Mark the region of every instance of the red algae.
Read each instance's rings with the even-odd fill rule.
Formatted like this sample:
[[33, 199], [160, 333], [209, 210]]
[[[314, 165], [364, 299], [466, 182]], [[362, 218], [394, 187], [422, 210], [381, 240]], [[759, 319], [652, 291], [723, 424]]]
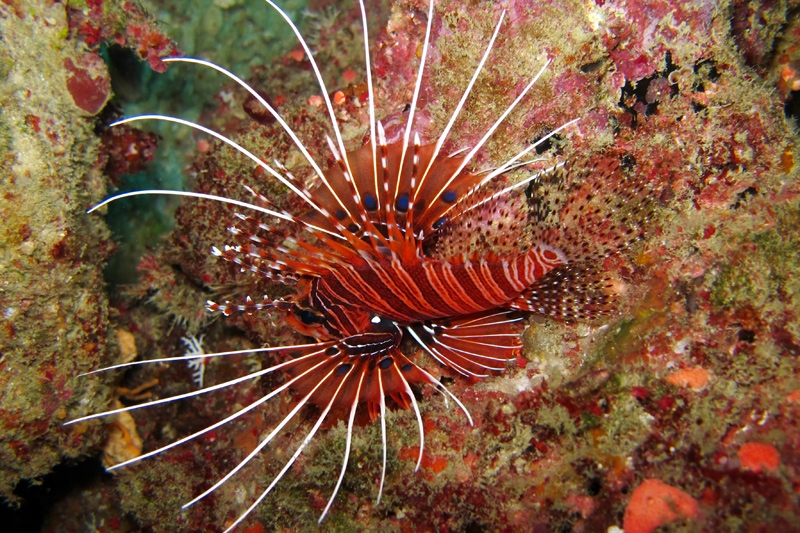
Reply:
[[123, 125], [112, 128], [107, 128], [103, 131], [101, 139], [103, 146], [103, 151], [101, 157], [105, 160], [100, 162], [104, 166], [104, 170], [112, 184], [118, 184], [125, 175], [134, 174], [145, 169], [148, 163], [152, 161], [158, 144], [158, 135]]
[[179, 55], [179, 51], [172, 40], [167, 37], [158, 27], [153, 18], [144, 11], [138, 3], [129, 1], [88, 0], [84, 3], [76, 2], [69, 3], [67, 9], [70, 32], [91, 47], [95, 48], [104, 43], [112, 43], [131, 48], [157, 72], [166, 71], [166, 64], [161, 59], [172, 56]]
[[90, 115], [95, 115], [104, 107], [110, 96], [111, 89], [104, 62], [97, 54], [86, 54], [80, 57], [81, 64], [76, 65], [70, 57], [64, 58], [64, 67], [67, 72], [67, 88], [77, 106]]
[[664, 483], [657, 479], [647, 479], [635, 488], [625, 511], [623, 526], [626, 533], [651, 533], [661, 526], [683, 519], [692, 519], [698, 516], [698, 503], [692, 496], [677, 488]]

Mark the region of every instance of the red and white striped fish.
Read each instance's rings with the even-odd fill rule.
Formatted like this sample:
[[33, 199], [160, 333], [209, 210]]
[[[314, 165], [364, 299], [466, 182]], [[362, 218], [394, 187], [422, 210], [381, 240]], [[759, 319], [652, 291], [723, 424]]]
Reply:
[[[198, 396], [278, 371], [288, 376], [281, 386], [216, 423], [158, 449], [112, 467], [117, 468], [163, 452], [231, 422], [277, 396], [293, 390], [299, 399], [289, 413], [237, 466], [184, 507], [200, 501], [229, 480], [268, 445], [307, 404], [317, 405], [321, 411], [308, 434], [275, 478], [227, 530], [233, 529], [269, 494], [329, 417], [346, 419], [347, 433], [343, 462], [336, 484], [319, 520], [326, 516], [342, 483], [351, 450], [351, 436], [359, 407], [381, 423], [383, 467], [377, 499], [380, 503], [385, 478], [387, 430], [385, 420], [387, 402], [414, 410], [419, 428], [419, 468], [424, 452], [424, 424], [411, 386], [429, 384], [454, 401], [473, 424], [465, 406], [428, 371], [414, 362], [420, 350], [462, 375], [481, 378], [503, 370], [521, 348], [520, 335], [528, 312], [570, 320], [589, 319], [614, 311], [615, 287], [601, 269], [601, 259], [619, 252], [642, 236], [651, 198], [643, 179], [630, 177], [619, 167], [575, 170], [578, 165], [559, 165], [511, 185], [502, 176], [528, 163], [525, 157], [550, 138], [574, 125], [576, 118], [489, 171], [474, 172], [470, 165], [488, 139], [537, 82], [549, 60], [472, 148], [453, 154], [442, 153], [445, 142], [488, 58], [506, 17], [503, 12], [470, 81], [436, 144], [422, 144], [414, 124], [433, 20], [433, 1], [429, 4], [426, 34], [413, 97], [402, 138], [390, 143], [375, 113], [365, 8], [361, 0], [370, 114], [369, 142], [355, 151], [346, 150], [330, 98], [312, 52], [292, 21], [270, 0], [266, 0], [294, 30], [319, 82], [334, 135], [327, 141], [336, 164], [323, 171], [287, 122], [257, 91], [223, 67], [199, 59], [171, 58], [170, 63], [192, 63], [214, 69], [244, 87], [281, 125], [313, 169], [318, 185], [312, 191], [279, 164], [272, 166], [231, 139], [200, 125], [173, 117], [150, 115], [127, 118], [116, 124], [153, 119], [178, 123], [200, 130], [233, 147], [289, 189], [306, 207], [305, 212], [289, 213], [252, 189], [250, 202], [202, 193], [146, 190], [116, 195], [90, 210], [133, 195], [167, 194], [220, 202], [247, 209], [250, 214], [235, 214], [241, 221], [231, 229], [232, 243], [211, 253], [265, 279], [296, 287], [292, 297], [208, 304], [208, 310], [225, 314], [271, 312], [280, 314], [299, 332], [317, 339], [315, 343], [259, 349], [286, 358], [280, 364], [196, 391], [79, 418], [71, 423]], [[296, 224], [304, 238], [292, 236], [270, 225], [272, 218]], [[194, 358], [187, 357], [133, 362], [101, 370]], [[410, 352], [400, 349], [403, 339], [413, 339], [419, 348]], [[204, 353], [206, 359], [240, 352]]]

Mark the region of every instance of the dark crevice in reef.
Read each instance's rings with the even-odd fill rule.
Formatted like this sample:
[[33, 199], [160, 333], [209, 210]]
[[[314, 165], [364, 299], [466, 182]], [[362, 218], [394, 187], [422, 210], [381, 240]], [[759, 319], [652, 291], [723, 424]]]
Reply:
[[104, 469], [98, 458], [94, 457], [85, 459], [79, 462], [71, 462], [63, 463], [55, 467], [51, 473], [39, 480], [35, 481], [25, 480], [18, 484], [14, 491], [14, 495], [19, 498], [19, 505], [0, 500], [0, 530], [18, 533], [33, 533], [41, 531], [45, 521], [53, 505], [73, 491], [78, 490], [93, 483], [99, 477], [112, 477]]
[[[717, 81], [720, 76], [714, 61], [710, 60], [701, 60], [694, 64], [693, 70], [695, 77], [691, 90], [697, 93], [703, 93], [706, 89], [706, 84], [704, 80], [713, 83]], [[697, 113], [706, 109], [706, 106], [695, 101], [692, 101], [692, 109]]]
[[[534, 149], [536, 154], [540, 155], [548, 151], [555, 146], [556, 146], [562, 141], [564, 137], [559, 134], [555, 134], [550, 137], [544, 141]], [[529, 144], [534, 144], [538, 142], [551, 132], [549, 130], [542, 133], [542, 135], [531, 140]]]
[[784, 112], [786, 117], [794, 120], [796, 125], [800, 125], [800, 91], [791, 91], [789, 98], [785, 101], [784, 108]]
[[646, 116], [654, 114], [657, 110], [658, 104], [661, 99], [678, 95], [678, 84], [668, 82], [671, 73], [680, 68], [672, 62], [672, 55], [668, 52], [665, 57], [665, 69], [633, 83], [628, 79], [622, 88], [618, 105], [633, 117], [632, 122], [632, 127], [636, 127], [639, 114]]
[[758, 190], [752, 186], [745, 189], [737, 194], [735, 203], [731, 207], [734, 209], [739, 209], [742, 205], [742, 204], [746, 203], [748, 199], [757, 195], [758, 194]]
[[133, 49], [114, 44], [102, 47], [101, 51], [109, 71], [112, 87], [117, 100], [125, 102], [133, 102], [138, 101], [144, 97], [143, 88], [145, 84], [145, 79], [150, 76], [149, 69], [145, 69], [145, 64]]

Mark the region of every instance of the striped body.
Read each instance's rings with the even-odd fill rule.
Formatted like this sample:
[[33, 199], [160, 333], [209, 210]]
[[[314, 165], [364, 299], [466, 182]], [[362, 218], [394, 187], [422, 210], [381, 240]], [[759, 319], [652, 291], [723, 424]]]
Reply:
[[[322, 306], [318, 309], [326, 311], [324, 301], [334, 302], [339, 305], [357, 307], [370, 314], [375, 314], [404, 326], [426, 320], [467, 315], [504, 306], [516, 298], [535, 281], [565, 261], [554, 249], [537, 249], [514, 258], [497, 257], [469, 259], [456, 261], [416, 258], [410, 261], [358, 258], [350, 268], [342, 268], [323, 274], [315, 284], [311, 298]], [[351, 328], [342, 327], [339, 332], [352, 334], [358, 332]]]

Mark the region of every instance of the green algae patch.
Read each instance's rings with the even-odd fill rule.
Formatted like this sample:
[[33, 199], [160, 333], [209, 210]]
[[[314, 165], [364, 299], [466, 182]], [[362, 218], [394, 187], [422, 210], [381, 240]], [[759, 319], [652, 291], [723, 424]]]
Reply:
[[800, 286], [800, 268], [797, 262], [797, 252], [800, 248], [800, 238], [796, 230], [800, 225], [800, 204], [795, 202], [788, 204], [780, 204], [773, 207], [775, 211], [775, 222], [774, 227], [745, 235], [741, 238], [737, 257], [720, 267], [719, 272], [712, 285], [710, 298], [714, 306], [720, 309], [745, 306], [767, 306], [777, 294], [784, 294], [791, 298], [796, 298], [797, 290]]

